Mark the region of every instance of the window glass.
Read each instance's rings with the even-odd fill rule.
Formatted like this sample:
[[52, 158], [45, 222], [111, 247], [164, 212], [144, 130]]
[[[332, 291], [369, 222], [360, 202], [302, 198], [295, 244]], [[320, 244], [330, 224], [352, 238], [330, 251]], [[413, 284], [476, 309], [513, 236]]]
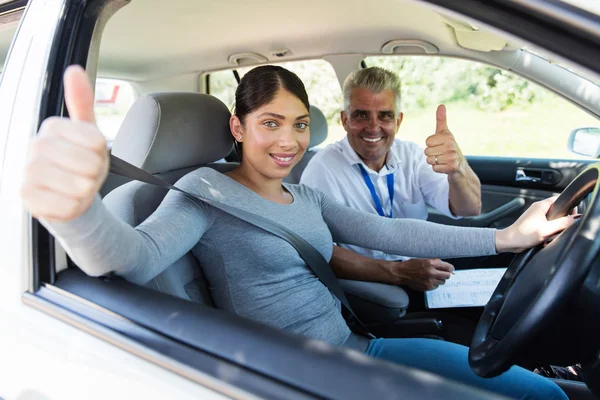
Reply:
[[561, 0], [567, 3], [569, 3], [577, 7], [587, 10], [587, 11], [595, 14], [600, 15], [600, 2], [597, 1], [599, 0]]
[[235, 92], [238, 84], [233, 72], [233, 70], [223, 70], [209, 73], [209, 93], [218, 98], [231, 110], [235, 101]]
[[135, 100], [136, 96], [133, 87], [127, 82], [118, 80], [97, 78], [96, 82], [95, 93], [95, 104], [94, 108], [97, 125], [108, 141], [113, 141], [127, 112]]
[[[332, 65], [323, 60], [309, 60], [281, 63], [277, 64], [297, 74], [304, 84], [308, 93], [310, 103], [320, 109], [329, 121], [329, 133], [328, 138], [320, 147], [341, 139], [345, 134], [340, 124], [339, 117], [342, 101], [341, 88]], [[212, 72], [209, 79], [209, 88], [210, 94], [215, 96], [222, 100], [230, 109], [234, 103], [235, 90], [237, 86], [237, 82], [231, 70]], [[237, 68], [240, 78], [254, 67]]]
[[464, 154], [472, 155], [545, 158], [584, 158], [567, 150], [567, 143], [571, 132], [576, 128], [600, 126], [600, 121], [557, 95], [515, 74], [476, 62], [443, 57], [406, 56], [368, 57], [365, 61], [368, 66], [380, 66], [397, 73], [402, 80], [402, 108], [404, 119], [398, 134], [401, 139], [413, 141], [424, 147], [426, 138], [434, 132], [436, 107], [443, 102], [447, 108], [448, 126], [455, 136]]
[[[600, 84], [597, 75], [590, 71], [580, 67], [580, 66], [567, 60], [562, 60], [549, 53], [544, 49], [538, 48], [530, 44], [523, 48], [542, 57], [573, 72], [598, 85]], [[559, 0], [586, 11], [600, 17], [600, 1], [596, 0]], [[548, 2], [553, 0], [544, 0]]]

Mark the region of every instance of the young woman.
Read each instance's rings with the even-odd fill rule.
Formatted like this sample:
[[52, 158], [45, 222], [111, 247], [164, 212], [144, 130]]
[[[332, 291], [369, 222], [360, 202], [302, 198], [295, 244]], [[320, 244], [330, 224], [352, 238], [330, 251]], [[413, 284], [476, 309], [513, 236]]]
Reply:
[[[95, 276], [113, 271], [134, 283], [145, 284], [190, 250], [206, 268], [205, 273], [214, 288], [213, 297], [218, 307], [275, 327], [342, 346], [348, 346], [372, 356], [419, 368], [514, 397], [525, 398], [566, 399], [564, 393], [551, 381], [517, 367], [498, 377], [490, 379], [479, 378], [468, 367], [466, 347], [447, 342], [422, 339], [366, 339], [352, 333], [342, 317], [336, 300], [287, 242], [207, 205], [200, 205], [177, 192], [170, 192], [156, 211], [140, 226], [133, 228], [113, 217], [96, 195], [107, 174], [108, 160], [104, 138], [94, 123], [92, 89], [81, 67], [70, 67], [65, 74], [65, 96], [71, 119], [52, 118], [45, 121], [32, 145], [22, 195], [29, 210], [53, 232], [82, 270]], [[176, 184], [180, 188], [269, 218], [288, 227], [311, 243], [326, 259], [330, 259], [334, 241], [419, 257], [479, 256], [521, 250], [534, 246], [573, 223], [572, 216], [549, 222], [544, 217], [553, 200], [536, 203], [514, 224], [505, 230], [460, 228], [432, 224], [422, 221], [383, 218], [348, 208], [305, 186], [284, 184], [282, 180], [303, 155], [309, 142], [309, 100], [303, 85], [297, 76], [281, 67], [265, 66], [253, 69], [244, 76], [236, 92], [236, 110], [230, 121], [231, 132], [243, 149], [242, 163], [227, 175], [205, 167], [189, 173]]]

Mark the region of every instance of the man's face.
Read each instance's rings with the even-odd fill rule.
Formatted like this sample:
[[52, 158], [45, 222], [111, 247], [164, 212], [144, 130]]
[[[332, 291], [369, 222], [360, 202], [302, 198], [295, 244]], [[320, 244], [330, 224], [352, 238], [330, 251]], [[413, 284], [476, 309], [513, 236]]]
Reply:
[[395, 136], [402, 120], [402, 113], [396, 113], [395, 98], [393, 91], [386, 91], [375, 93], [363, 88], [354, 88], [351, 94], [350, 104], [347, 111], [342, 111], [341, 116], [342, 123], [347, 133], [350, 145], [363, 161], [372, 169], [379, 170], [383, 165], [387, 153], [394, 141]]

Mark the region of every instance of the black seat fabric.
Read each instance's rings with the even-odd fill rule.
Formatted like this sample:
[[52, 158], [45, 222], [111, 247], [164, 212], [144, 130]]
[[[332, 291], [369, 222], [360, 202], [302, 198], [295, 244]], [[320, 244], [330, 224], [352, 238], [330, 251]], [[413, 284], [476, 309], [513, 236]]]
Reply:
[[[156, 93], [140, 97], [132, 107], [126, 116], [115, 140], [112, 150], [114, 155], [167, 181], [172, 184], [189, 172], [202, 166], [211, 167], [223, 172], [233, 169], [238, 163], [214, 163], [230, 153], [233, 143], [229, 128], [230, 113], [226, 106], [218, 99], [208, 95], [193, 93]], [[151, 288], [178, 297], [214, 306], [207, 281], [197, 260], [191, 253], [188, 253], [147, 284]], [[113, 190], [104, 197], [103, 202], [111, 212], [131, 226], [137, 226], [150, 216], [159, 205], [166, 194], [167, 190], [151, 185], [139, 182], [129, 182]]]

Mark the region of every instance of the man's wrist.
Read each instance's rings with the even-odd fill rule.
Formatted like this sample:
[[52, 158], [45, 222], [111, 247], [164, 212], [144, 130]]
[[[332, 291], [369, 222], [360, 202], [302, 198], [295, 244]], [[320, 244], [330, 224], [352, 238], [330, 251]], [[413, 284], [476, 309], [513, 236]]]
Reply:
[[457, 183], [466, 180], [467, 176], [467, 169], [465, 166], [466, 162], [462, 162], [460, 166], [457, 171], [452, 172], [448, 174], [448, 180], [450, 184]]
[[402, 264], [405, 261], [398, 261], [380, 260], [379, 267], [383, 271], [385, 283], [396, 285], [401, 285], [406, 283], [406, 277], [402, 273]]

